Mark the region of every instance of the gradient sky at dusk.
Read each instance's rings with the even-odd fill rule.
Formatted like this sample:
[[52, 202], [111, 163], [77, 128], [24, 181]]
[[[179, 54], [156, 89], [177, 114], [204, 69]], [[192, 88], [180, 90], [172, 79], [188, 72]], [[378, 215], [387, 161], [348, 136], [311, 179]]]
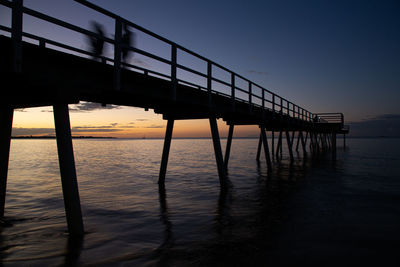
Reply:
[[[354, 122], [355, 130], [370, 125], [372, 121], [385, 121], [384, 125], [391, 128], [393, 135], [400, 135], [400, 32], [400, 2], [383, 0], [375, 1], [323, 1], [234, 1], [140, 0], [136, 1], [114, 0], [93, 0], [92, 2], [218, 63], [252, 80], [274, 92], [313, 112], [343, 112], [347, 121]], [[74, 133], [100, 133], [106, 135], [162, 137], [165, 124], [160, 115], [133, 108], [98, 109], [82, 112], [88, 104], [84, 104], [70, 113]], [[113, 25], [111, 20], [75, 2], [66, 0], [24, 0], [25, 5], [80, 26], [87, 28], [90, 20], [96, 20], [105, 25], [107, 34], [111, 37]], [[53, 129], [53, 123], [49, 109], [39, 108], [15, 113], [14, 134], [32, 133], [32, 128]], [[85, 48], [84, 37], [24, 17], [24, 30], [43, 35], [58, 40]], [[207, 121], [190, 121], [178, 123], [174, 130], [177, 136], [207, 136], [209, 131]], [[169, 49], [137, 33], [136, 46], [157, 52], [161, 56], [168, 57]], [[10, 25], [10, 13], [8, 9], [1, 7], [0, 25]], [[256, 127], [243, 127], [239, 135], [246, 136], [256, 135]], [[154, 63], [138, 57], [131, 59], [137, 63], [156, 67]], [[198, 64], [188, 58], [188, 64]]]

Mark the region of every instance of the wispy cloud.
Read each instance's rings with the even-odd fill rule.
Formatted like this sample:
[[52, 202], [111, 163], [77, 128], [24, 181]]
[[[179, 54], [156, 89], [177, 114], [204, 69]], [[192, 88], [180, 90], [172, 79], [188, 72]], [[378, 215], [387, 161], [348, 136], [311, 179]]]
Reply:
[[252, 74], [260, 75], [264, 76], [268, 76], [269, 74], [268, 72], [262, 71], [252, 70], [247, 71]]
[[114, 109], [118, 109], [121, 107], [114, 105], [109, 105], [103, 106], [99, 103], [87, 102], [83, 102], [75, 105], [71, 105], [68, 109], [72, 112], [87, 112], [95, 110], [100, 110], [109, 109], [107, 110]]
[[164, 126], [162, 125], [157, 125], [153, 124], [153, 125], [146, 126], [143, 128], [164, 128]]
[[53, 128], [29, 128], [17, 127], [13, 127], [12, 132], [12, 136], [23, 136], [28, 135], [26, 136], [33, 135], [55, 135], [55, 129]]
[[122, 131], [122, 129], [116, 128], [98, 127], [91, 127], [93, 128], [87, 127], [72, 127], [71, 132], [74, 133], [81, 133], [90, 132], [94, 133], [94, 132], [98, 133], [102, 133], [117, 132]]

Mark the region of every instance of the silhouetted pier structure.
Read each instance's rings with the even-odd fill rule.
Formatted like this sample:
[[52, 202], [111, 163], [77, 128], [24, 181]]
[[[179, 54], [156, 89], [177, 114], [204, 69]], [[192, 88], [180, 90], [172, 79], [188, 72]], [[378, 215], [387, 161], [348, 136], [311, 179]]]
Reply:
[[[0, 4], [11, 9], [12, 17], [11, 27], [0, 25], [0, 29], [11, 36], [0, 36], [1, 69], [3, 88], [1, 92], [0, 129], [0, 170], [1, 188], [0, 218], [4, 215], [6, 189], [13, 110], [19, 108], [46, 106], [53, 106], [59, 161], [66, 214], [69, 232], [75, 235], [84, 234], [71, 136], [68, 105], [85, 101], [107, 104], [130, 106], [152, 109], [157, 113], [162, 114], [167, 124], [159, 177], [160, 187], [164, 186], [173, 128], [175, 120], [196, 119], [209, 119], [219, 179], [222, 189], [225, 185], [233, 134], [235, 125], [258, 125], [260, 129], [260, 137], [257, 156], [258, 161], [263, 150], [269, 171], [272, 167], [273, 159], [279, 160], [282, 154], [283, 142], [287, 143], [290, 159], [294, 160], [293, 150], [302, 150], [304, 156], [309, 152], [315, 154], [323, 150], [331, 150], [334, 159], [336, 155], [336, 134], [347, 134], [349, 129], [344, 127], [344, 119], [342, 113], [331, 113], [317, 114], [309, 111], [230, 70], [173, 42], [151, 32], [110, 12], [88, 2], [80, 0], [76, 1], [114, 20], [115, 24], [114, 39], [99, 35], [88, 30], [25, 7], [22, 0], [7, 1], [0, 0]], [[113, 46], [113, 58], [101, 56], [95, 61], [91, 52], [23, 31], [23, 14], [25, 14], [84, 35], [102, 39]], [[171, 54], [168, 59], [134, 47], [126, 47], [121, 41], [123, 24], [152, 37], [170, 47]], [[123, 48], [160, 62], [169, 67], [169, 75], [121, 61], [121, 52]], [[179, 61], [178, 53], [183, 52], [201, 61], [206, 65], [205, 72], [186, 66]], [[221, 118], [230, 126], [224, 157], [222, 152], [217, 124], [217, 118]], [[180, 70], [205, 80], [205, 85], [179, 77]], [[212, 74], [214, 69], [225, 72], [231, 78], [227, 81], [219, 78]], [[271, 149], [268, 144], [267, 130], [272, 132]], [[221, 86], [226, 89], [221, 91]]]

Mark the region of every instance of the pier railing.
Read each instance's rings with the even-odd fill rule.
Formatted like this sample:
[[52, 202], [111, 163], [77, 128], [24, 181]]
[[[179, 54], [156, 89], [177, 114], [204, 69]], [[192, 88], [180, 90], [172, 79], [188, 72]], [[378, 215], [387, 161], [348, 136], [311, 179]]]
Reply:
[[[176, 99], [176, 90], [178, 83], [208, 92], [210, 107], [212, 103], [213, 94], [222, 95], [232, 100], [232, 107], [234, 111], [236, 101], [241, 101], [249, 104], [249, 110], [254, 106], [261, 107], [265, 110], [273, 111], [276, 115], [283, 115], [304, 121], [313, 122], [316, 115], [254, 82], [217, 63], [148, 30], [92, 3], [84, 0], [73, 0], [114, 20], [115, 26], [114, 37], [110, 38], [53, 17], [23, 6], [22, 0], [0, 0], [0, 4], [12, 9], [12, 28], [0, 25], [0, 30], [10, 32], [14, 42], [21, 42], [23, 36], [36, 41], [39, 46], [45, 47], [49, 45], [60, 48], [72, 54], [88, 57], [95, 57], [92, 52], [76, 47], [64, 44], [60, 42], [32, 34], [23, 32], [22, 16], [25, 14], [84, 35], [88, 37], [98, 38], [113, 46], [113, 58], [107, 57], [103, 55], [98, 57], [104, 64], [110, 64], [114, 66], [114, 84], [115, 90], [120, 90], [120, 73], [122, 67], [171, 81], [172, 97]], [[133, 46], [127, 46], [122, 41], [122, 33], [123, 25], [127, 25], [132, 28], [156, 39], [169, 46], [171, 52], [169, 59], [164, 58]], [[121, 61], [121, 52], [123, 48], [165, 64], [170, 68], [169, 75], [133, 64]], [[206, 72], [186, 66], [178, 57], [178, 52], [183, 52], [206, 64]], [[187, 72], [207, 81], [205, 86], [193, 80], [186, 80], [178, 77], [178, 70]], [[213, 68], [224, 72], [231, 77], [228, 82], [213, 75]], [[321, 118], [330, 122], [338, 122], [320, 113]], [[216, 90], [220, 86], [224, 87], [225, 91]], [[20, 17], [20, 23], [14, 19], [14, 17]], [[238, 86], [239, 80], [242, 85]], [[341, 120], [343, 123], [343, 114]]]
[[319, 114], [314, 114], [314, 122], [321, 123], [330, 123], [341, 124], [343, 128], [344, 124], [344, 117], [343, 113], [317, 113]]

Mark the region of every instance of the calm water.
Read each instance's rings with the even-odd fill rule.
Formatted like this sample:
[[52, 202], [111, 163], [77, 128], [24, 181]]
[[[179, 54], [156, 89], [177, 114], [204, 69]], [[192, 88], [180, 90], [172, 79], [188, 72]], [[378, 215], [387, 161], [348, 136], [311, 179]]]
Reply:
[[233, 139], [229, 173], [230, 187], [225, 194], [220, 192], [216, 167], [211, 140], [191, 140], [173, 140], [166, 180], [166, 190], [159, 192], [157, 181], [163, 140], [74, 140], [75, 157], [84, 223], [86, 234], [83, 240], [70, 240], [67, 235], [55, 140], [12, 140], [6, 207], [6, 221], [0, 225], [0, 265], [9, 266], [31, 265], [36, 266], [48, 265], [175, 266], [264, 266], [268, 265], [359, 266], [400, 266], [400, 139], [347, 139], [348, 147], [343, 151], [342, 141], [338, 140], [338, 159], [334, 163], [328, 155], [305, 159], [296, 155], [296, 162], [291, 166], [285, 153], [280, 163], [274, 162], [273, 172], [268, 176], [265, 160], [258, 165], [255, 160], [258, 139]]

